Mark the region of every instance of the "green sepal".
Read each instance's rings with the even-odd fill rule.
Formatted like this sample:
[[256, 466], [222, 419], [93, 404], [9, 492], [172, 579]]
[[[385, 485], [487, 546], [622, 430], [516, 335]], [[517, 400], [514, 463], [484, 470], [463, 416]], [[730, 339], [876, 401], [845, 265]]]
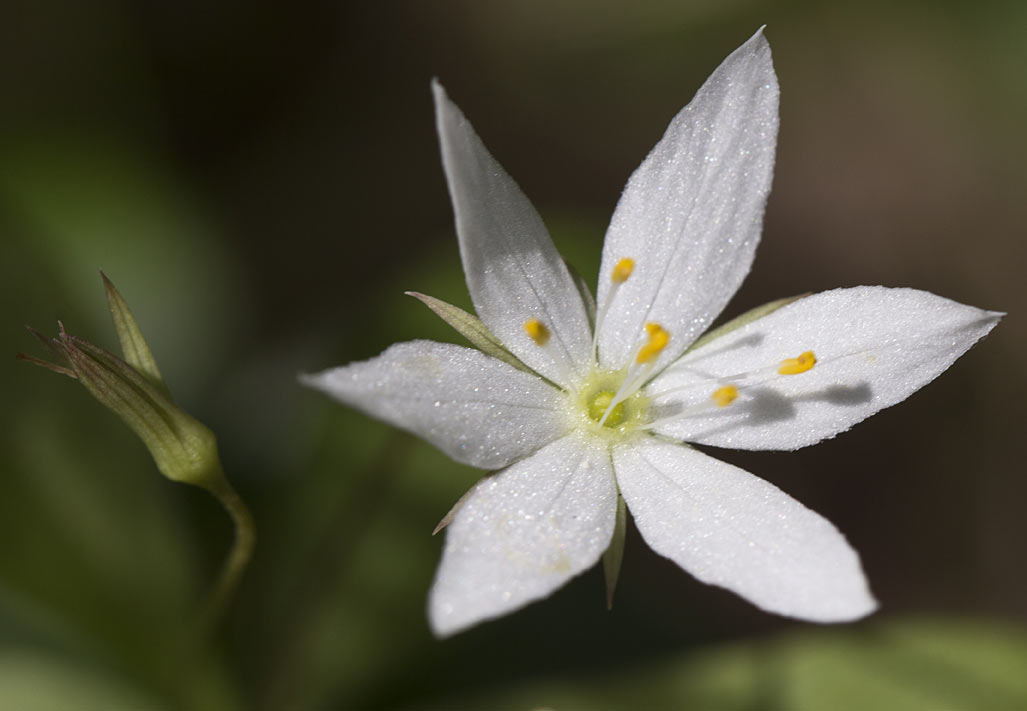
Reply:
[[564, 261], [570, 275], [581, 297], [591, 329], [594, 331], [596, 323], [596, 313], [597, 311], [595, 299], [591, 290], [585, 280], [574, 266], [568, 262]]
[[109, 308], [125, 361], [142, 374], [167, 395], [168, 391], [155, 360], [128, 305], [108, 277], [101, 271], [101, 275], [104, 285]]
[[482, 483], [492, 477], [496, 473], [494, 472], [483, 477], [462, 495], [446, 514], [439, 522], [433, 530], [431, 535], [434, 536], [446, 528], [453, 520], [459, 510]]
[[686, 354], [699, 348], [748, 324], [772, 313], [781, 308], [797, 301], [810, 295], [809, 292], [795, 296], [787, 297], [770, 302], [754, 308], [727, 322], [707, 332], [691, 345], [685, 352]]
[[458, 307], [424, 294], [410, 291], [404, 293], [419, 300], [468, 340], [471, 344], [484, 353], [504, 362], [520, 370], [537, 375], [537, 373], [521, 361], [507, 349], [501, 343], [478, 317]]
[[606, 598], [608, 610], [612, 608], [614, 594], [621, 568], [626, 534], [626, 509], [623, 497], [618, 493], [617, 505], [615, 519], [615, 527], [610, 544], [602, 557], [603, 569], [606, 586]]

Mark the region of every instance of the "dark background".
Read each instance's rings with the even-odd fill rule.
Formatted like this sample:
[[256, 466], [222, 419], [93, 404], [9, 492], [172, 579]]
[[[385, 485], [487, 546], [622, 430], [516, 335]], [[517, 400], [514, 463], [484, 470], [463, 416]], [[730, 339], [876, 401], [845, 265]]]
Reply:
[[[157, 2], [28, 0], [0, 5], [0, 343], [12, 359], [0, 372], [4, 407], [0, 461], [0, 706], [14, 708], [482, 708], [950, 708], [1017, 705], [1027, 697], [1021, 671], [1027, 663], [1023, 430], [1027, 341], [1023, 336], [1027, 138], [1027, 5], [1020, 2], [586, 2]], [[774, 187], [754, 270], [726, 315], [787, 295], [857, 284], [913, 286], [1008, 315], [996, 331], [923, 392], [835, 439], [796, 453], [725, 453], [723, 458], [765, 477], [837, 524], [860, 552], [882, 612], [856, 625], [825, 629], [768, 616], [723, 591], [702, 586], [645, 547], [632, 528], [614, 611], [606, 613], [600, 572], [592, 570], [546, 601], [441, 643], [430, 638], [422, 609], [442, 542], [429, 531], [478, 475], [414, 440], [297, 387], [294, 375], [374, 355], [391, 342], [422, 337], [460, 339], [402, 291], [413, 288], [468, 307], [435, 136], [428, 80], [436, 75], [543, 215], [559, 248], [593, 284], [605, 227], [626, 178], [715, 66], [765, 22], [782, 88], [781, 129]], [[131, 303], [177, 401], [218, 433], [227, 473], [258, 516], [259, 550], [226, 624], [209, 646], [181, 664], [181, 632], [217, 571], [232, 534], [216, 502], [159, 476], [143, 446], [75, 383], [13, 360], [15, 351], [38, 352], [23, 323], [52, 332], [59, 317], [74, 334], [114, 347], [98, 276], [102, 267]]]

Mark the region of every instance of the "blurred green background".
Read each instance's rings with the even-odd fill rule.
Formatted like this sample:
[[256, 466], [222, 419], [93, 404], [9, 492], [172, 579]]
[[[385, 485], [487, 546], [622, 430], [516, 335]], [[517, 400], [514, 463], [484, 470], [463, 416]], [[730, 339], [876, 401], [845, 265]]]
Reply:
[[[5, 403], [0, 424], [0, 701], [1, 709], [375, 709], [379, 708], [616, 709], [1002, 709], [1027, 707], [1027, 515], [1023, 459], [1027, 190], [1027, 4], [1018, 0], [827, 3], [798, 0], [348, 2], [174, 2], [7, 0], [0, 10], [0, 350], [11, 357], [0, 378]], [[645, 547], [632, 527], [614, 611], [606, 612], [601, 574], [593, 569], [544, 602], [440, 643], [429, 635], [423, 607], [442, 541], [428, 534], [477, 474], [415, 440], [298, 388], [295, 374], [369, 357], [398, 339], [460, 339], [402, 291], [413, 288], [468, 307], [435, 137], [428, 79], [438, 76], [545, 218], [560, 249], [593, 284], [605, 226], [626, 178], [712, 69], [765, 22], [782, 88], [782, 123], [775, 182], [756, 266], [727, 315], [785, 295], [858, 284], [913, 286], [1009, 315], [990, 337], [922, 393], [831, 441], [796, 453], [724, 453], [723, 458], [765, 477], [837, 524], [859, 551], [882, 610], [854, 626], [819, 627], [768, 616], [724, 591], [702, 586]], [[102, 267], [131, 304], [178, 402], [218, 432], [225, 469], [258, 518], [259, 546], [234, 608], [209, 648], [184, 654], [183, 629], [195, 613], [231, 541], [228, 520], [209, 496], [162, 479], [138, 440], [73, 382], [13, 360], [17, 350], [40, 354], [23, 324], [52, 332], [59, 317], [72, 333], [115, 347], [97, 272]]]

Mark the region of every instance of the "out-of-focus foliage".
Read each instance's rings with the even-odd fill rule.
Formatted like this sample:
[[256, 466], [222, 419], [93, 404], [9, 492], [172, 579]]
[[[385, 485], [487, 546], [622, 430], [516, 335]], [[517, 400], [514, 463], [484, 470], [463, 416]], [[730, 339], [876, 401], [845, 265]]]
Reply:
[[[11, 356], [0, 385], [0, 709], [641, 708], [1013, 708], [1025, 705], [1027, 570], [1022, 565], [1027, 529], [1020, 429], [1027, 418], [1024, 257], [1027, 85], [1023, 81], [1027, 6], [1017, 2], [566, 2], [140, 3], [42, 1], [0, 9], [0, 348]], [[717, 63], [765, 22], [782, 84], [782, 131], [775, 185], [754, 273], [725, 317], [786, 295], [860, 283], [916, 286], [1010, 315], [991, 336], [925, 392], [830, 442], [796, 453], [729, 454], [731, 461], [769, 479], [836, 523], [860, 551], [883, 612], [857, 625], [822, 629], [769, 617], [721, 591], [701, 586], [644, 547], [631, 526], [613, 612], [606, 612], [601, 571], [593, 570], [546, 601], [442, 643], [430, 638], [422, 610], [442, 542], [430, 530], [479, 475], [415, 440], [298, 388], [295, 374], [374, 355], [391, 342], [424, 337], [460, 342], [460, 337], [403, 290], [417, 290], [469, 309], [434, 137], [428, 82], [436, 74], [541, 211], [565, 256], [591, 282], [617, 192], [671, 117]], [[17, 351], [36, 352], [23, 323], [51, 332], [58, 317], [75, 333], [114, 349], [97, 269], [110, 274], [134, 311], [177, 401], [217, 433], [226, 472], [255, 511], [258, 551], [226, 624], [204, 648], [186, 634], [229, 546], [230, 526], [215, 502], [158, 476], [143, 445], [72, 382], [14, 360]]]
[[429, 703], [426, 707], [509, 709], [582, 709], [591, 708], [632, 709], [642, 703], [649, 708], [706, 710], [748, 708], [788, 711], [827, 709], [862, 711], [866, 709], [906, 709], [959, 710], [980, 708], [1015, 709], [1027, 702], [1027, 680], [1022, 673], [1027, 659], [1027, 637], [1020, 631], [974, 622], [916, 618], [889, 624], [873, 624], [861, 630], [810, 630], [757, 641], [711, 646], [682, 656], [645, 663], [636, 662], [604, 675], [588, 674], [569, 679], [550, 679], [451, 697]]

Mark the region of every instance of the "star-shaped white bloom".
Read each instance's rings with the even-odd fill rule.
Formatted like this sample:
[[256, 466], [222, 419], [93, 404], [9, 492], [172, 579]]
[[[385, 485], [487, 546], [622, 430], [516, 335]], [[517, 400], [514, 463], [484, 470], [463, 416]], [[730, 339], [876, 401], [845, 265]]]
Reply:
[[792, 450], [831, 437], [903, 399], [939, 375], [993, 327], [1001, 316], [917, 290], [868, 287], [841, 289], [770, 304], [702, 337], [750, 270], [772, 177], [778, 121], [778, 85], [762, 30], [727, 58], [680, 113], [629, 181], [612, 218], [602, 256], [596, 307], [554, 248], [540, 217], [438, 84], [434, 85], [438, 129], [468, 287], [479, 318], [421, 296], [483, 350], [421, 340], [394, 345], [376, 358], [305, 377], [305, 382], [352, 406], [425, 438], [459, 462], [499, 472], [479, 482], [455, 508], [429, 603], [430, 624], [437, 635], [447, 635], [544, 597], [601, 559], [616, 570], [623, 538], [623, 498], [647, 544], [703, 582], [727, 588], [767, 611], [820, 623], [858, 619], [876, 609], [856, 553], [833, 525], [772, 485], [683, 443], [743, 449]]

